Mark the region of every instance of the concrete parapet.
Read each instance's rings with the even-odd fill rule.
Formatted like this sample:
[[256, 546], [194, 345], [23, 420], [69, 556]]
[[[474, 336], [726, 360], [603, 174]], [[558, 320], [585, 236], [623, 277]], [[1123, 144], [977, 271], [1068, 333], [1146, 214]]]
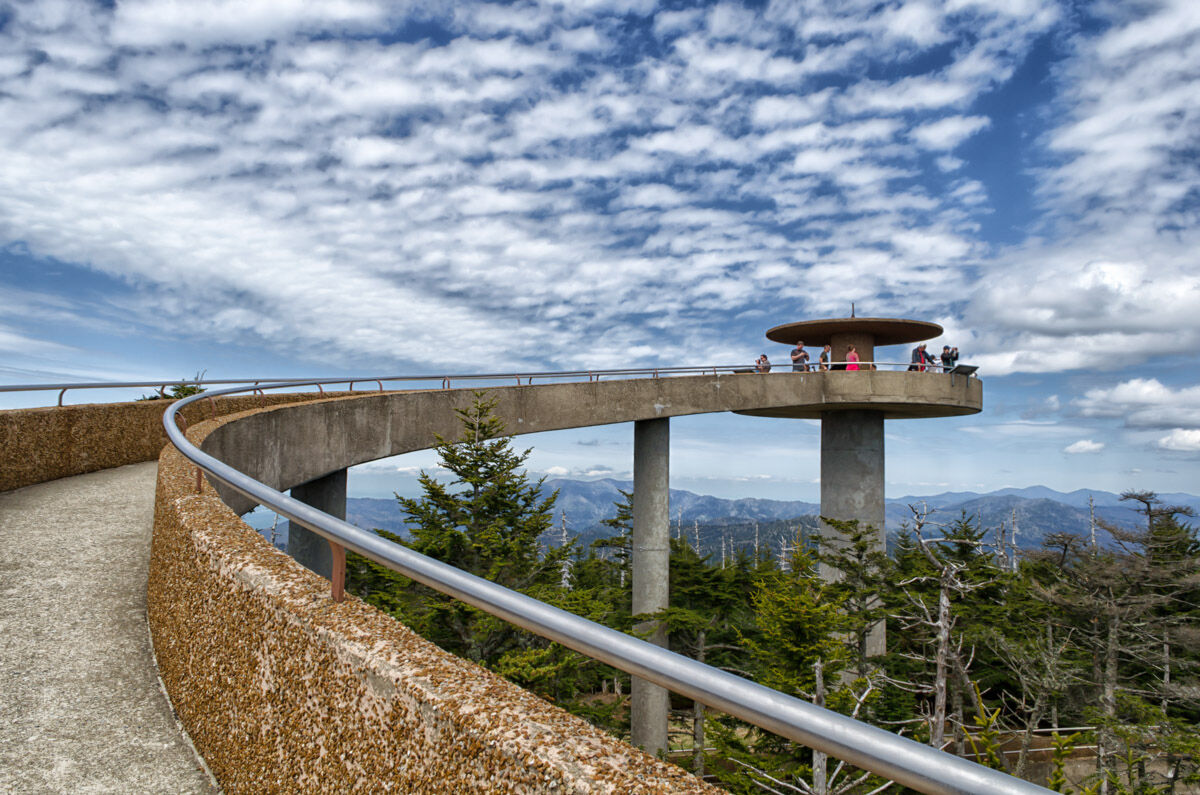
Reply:
[[[156, 459], [167, 440], [161, 423], [163, 412], [173, 401], [156, 400], [106, 404], [90, 404], [0, 411], [0, 492], [51, 480]], [[231, 396], [195, 404], [184, 411], [185, 419], [190, 423], [259, 406], [300, 402], [313, 399], [314, 395], [288, 393], [262, 396]]]
[[[193, 466], [170, 447], [160, 459], [149, 591], [149, 618], [162, 678], [184, 725], [224, 788], [230, 792], [358, 791], [390, 789], [397, 792], [696, 793], [717, 791], [680, 769], [642, 753], [480, 667], [442, 651], [381, 612], [351, 596], [341, 603], [331, 602], [328, 583], [288, 558], [247, 527], [206, 482], [197, 495]], [[206, 422], [188, 431], [197, 444], [217, 428], [257, 427], [264, 414], [291, 414], [268, 409]], [[357, 399], [318, 403], [334, 413], [353, 410]]]

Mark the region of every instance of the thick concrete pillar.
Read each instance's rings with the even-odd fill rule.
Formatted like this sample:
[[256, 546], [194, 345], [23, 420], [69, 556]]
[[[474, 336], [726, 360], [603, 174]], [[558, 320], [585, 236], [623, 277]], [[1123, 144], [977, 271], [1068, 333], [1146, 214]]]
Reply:
[[[340, 519], [346, 519], [347, 470], [343, 469], [317, 479], [293, 487], [290, 492], [292, 497]], [[323, 577], [330, 578], [332, 570], [332, 558], [330, 546], [326, 539], [299, 525], [289, 522], [287, 552], [296, 561]]]
[[[877, 540], [881, 550], [885, 549], [885, 488], [884, 417], [882, 412], [862, 410], [828, 411], [822, 415], [821, 450], [821, 512], [823, 516], [844, 521], [857, 520], [861, 526], [870, 525], [878, 530]], [[882, 654], [885, 650], [884, 626], [879, 625], [868, 640], [868, 655]], [[820, 575], [827, 580], [835, 580], [840, 576], [837, 571], [822, 564]], [[824, 538], [836, 544], [837, 536], [832, 528], [822, 525]]]
[[[635, 421], [634, 436], [634, 473], [632, 551], [632, 609], [634, 614], [654, 613], [669, 606], [669, 419]], [[666, 689], [634, 677], [631, 690], [631, 743], [653, 754], [667, 750], [669, 694]], [[636, 627], [640, 634], [652, 629], [649, 641], [663, 647], [668, 646], [666, 629], [655, 622], [644, 622]]]
[[830, 338], [831, 350], [833, 361], [840, 362], [846, 361], [846, 355], [851, 344], [855, 345], [860, 361], [860, 366], [873, 362], [875, 358], [874, 351], [875, 337], [873, 333], [850, 330], [832, 334]]

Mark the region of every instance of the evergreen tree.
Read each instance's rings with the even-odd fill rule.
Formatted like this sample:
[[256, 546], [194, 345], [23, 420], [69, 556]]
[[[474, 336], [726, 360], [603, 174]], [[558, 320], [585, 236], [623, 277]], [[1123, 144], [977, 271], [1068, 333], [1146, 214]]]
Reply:
[[[572, 553], [569, 546], [543, 553], [537, 538], [551, 527], [556, 494], [542, 497], [542, 480], [530, 483], [523, 468], [530, 451], [515, 452], [500, 420], [492, 414], [497, 401], [477, 392], [470, 408], [456, 411], [463, 428], [458, 438], [450, 441], [438, 436], [435, 448], [441, 464], [453, 477], [447, 486], [423, 471], [418, 479], [424, 495], [418, 500], [396, 496], [412, 527], [408, 546], [421, 553], [501, 585], [546, 600], [554, 600], [559, 592], [561, 562]], [[493, 666], [507, 653], [537, 644], [527, 633], [459, 601], [358, 560], [348, 572], [351, 589], [402, 620], [444, 648], [463, 657]]]
[[832, 537], [819, 536], [817, 558], [823, 570], [833, 575], [828, 591], [830, 598], [840, 604], [845, 614], [846, 641], [850, 655], [850, 664], [856, 676], [866, 679], [873, 670], [874, 662], [868, 642], [869, 637], [881, 628], [888, 612], [881, 596], [887, 588], [891, 564], [878, 542], [879, 530], [869, 525], [861, 525], [857, 520], [843, 521], [822, 517], [822, 521], [834, 530]]
[[[663, 622], [667, 629], [671, 649], [704, 663], [742, 674], [746, 673], [745, 650], [738, 634], [747, 629], [752, 618], [744, 596], [753, 583], [753, 569], [749, 557], [743, 554], [734, 559], [733, 565], [713, 566], [708, 556], [702, 557], [683, 540], [670, 539], [670, 606], [648, 618]], [[701, 776], [704, 770], [705, 724], [705, 707], [699, 702], [692, 703], [693, 772]]]
[[[816, 558], [800, 544], [791, 545], [786, 567], [757, 569], [757, 581], [750, 593], [754, 614], [754, 626], [741, 632], [755, 680], [780, 691], [856, 717], [875, 694], [874, 686], [866, 679], [847, 680], [843, 675], [853, 658], [853, 645], [844, 641], [853, 624], [834, 585], [822, 581], [816, 571]], [[727, 718], [712, 722], [718, 754], [738, 767], [714, 766], [712, 771], [732, 792], [792, 791], [830, 795], [863, 791], [881, 782], [858, 770], [840, 765], [828, 776], [824, 755], [794, 744], [768, 732]]]

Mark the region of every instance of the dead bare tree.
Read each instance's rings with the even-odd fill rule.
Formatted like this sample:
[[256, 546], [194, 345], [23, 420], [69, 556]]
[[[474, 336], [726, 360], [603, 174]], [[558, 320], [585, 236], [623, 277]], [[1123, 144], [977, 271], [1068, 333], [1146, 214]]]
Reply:
[[[934, 675], [932, 682], [914, 688], [911, 683], [892, 682], [896, 686], [929, 694], [933, 701], [927, 716], [930, 734], [929, 745], [939, 749], [945, 747], [945, 731], [948, 720], [947, 709], [948, 682], [955, 672], [970, 689], [969, 660], [973, 655], [973, 650], [964, 651], [963, 639], [953, 634], [957, 619], [952, 605], [972, 592], [993, 584], [996, 578], [978, 580], [968, 576], [967, 565], [939, 551], [939, 545], [947, 544], [983, 546], [982, 542], [973, 542], [945, 536], [925, 538], [926, 526], [944, 527], [930, 522], [929, 517], [933, 512], [924, 506], [909, 505], [913, 518], [913, 537], [919, 550], [934, 574], [909, 578], [897, 584], [913, 611], [905, 615], [894, 616], [906, 630], [922, 627], [932, 636]], [[932, 605], [908, 588], [914, 584], [935, 582], [937, 589], [936, 605]], [[960, 726], [964, 720], [962, 703], [959, 697], [953, 718]]]
[[1021, 748], [1011, 773], [1016, 776], [1023, 775], [1027, 766], [1034, 732], [1059, 696], [1072, 684], [1078, 680], [1067, 657], [1068, 650], [1072, 647], [1074, 631], [1068, 628], [1055, 635], [1048, 624], [1045, 632], [1033, 632], [1022, 638], [1015, 638], [994, 628], [987, 634], [985, 642], [998, 658], [1015, 676], [1020, 687], [1019, 696], [1006, 695], [1007, 705], [1011, 714], [1022, 716]]
[[[828, 773], [828, 756], [821, 752], [813, 750], [812, 781], [797, 777], [788, 782], [773, 776], [758, 767], [736, 759], [730, 760], [750, 771], [752, 783], [762, 791], [781, 795], [785, 792], [800, 793], [804, 795], [847, 795], [860, 793], [871, 777], [871, 773], [848, 767], [844, 761], [839, 760], [832, 773]], [[858, 718], [862, 709], [876, 690], [873, 680], [860, 680], [862, 689], [850, 692], [855, 703], [849, 716]], [[814, 666], [816, 686], [810, 698], [817, 706], [825, 706], [826, 693], [823, 661], [818, 661]], [[895, 782], [886, 781], [865, 792], [864, 795], [877, 795], [889, 789]]]

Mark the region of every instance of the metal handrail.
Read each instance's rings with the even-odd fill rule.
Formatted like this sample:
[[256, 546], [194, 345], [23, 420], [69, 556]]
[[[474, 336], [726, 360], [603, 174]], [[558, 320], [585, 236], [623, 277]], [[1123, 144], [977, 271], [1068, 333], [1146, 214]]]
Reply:
[[[337, 378], [221, 379], [192, 379], [115, 382], [79, 382], [35, 384], [0, 385], [0, 392], [59, 391], [58, 405], [62, 406], [63, 395], [69, 390], [133, 388], [146, 387], [156, 388], [162, 393], [169, 386], [186, 386], [252, 384], [256, 387], [264, 380], [269, 380], [277, 388], [311, 385], [348, 384], [351, 391], [356, 382], [375, 382], [383, 392], [383, 382], [413, 382], [432, 381], [441, 382], [446, 389], [452, 381], [505, 381], [525, 378], [525, 385], [532, 385], [534, 379], [566, 379], [587, 377], [590, 382], [604, 377], [626, 377], [701, 374], [739, 374], [758, 371], [755, 364], [716, 365], [557, 371], [526, 371], [506, 373], [476, 374], [471, 373], [379, 376], [375, 375]], [[908, 369], [910, 362], [859, 361], [860, 369], [881, 368]], [[842, 371], [837, 369], [850, 362], [833, 362], [826, 366], [811, 361], [806, 372]], [[791, 372], [791, 362], [772, 363], [772, 371]], [[928, 372], [943, 372], [941, 365], [930, 365]]]
[[[196, 448], [176, 425], [177, 412], [196, 400], [241, 392], [245, 388], [234, 388], [183, 398], [165, 411], [162, 423], [172, 444], [200, 469], [256, 502], [324, 537], [335, 550], [351, 550], [440, 592], [616, 668], [765, 729], [922, 792], [950, 795], [1034, 795], [1048, 790], [787, 695], [564, 611], [426, 556], [336, 518], [265, 485]], [[259, 390], [296, 386], [295, 381], [259, 385]]]

